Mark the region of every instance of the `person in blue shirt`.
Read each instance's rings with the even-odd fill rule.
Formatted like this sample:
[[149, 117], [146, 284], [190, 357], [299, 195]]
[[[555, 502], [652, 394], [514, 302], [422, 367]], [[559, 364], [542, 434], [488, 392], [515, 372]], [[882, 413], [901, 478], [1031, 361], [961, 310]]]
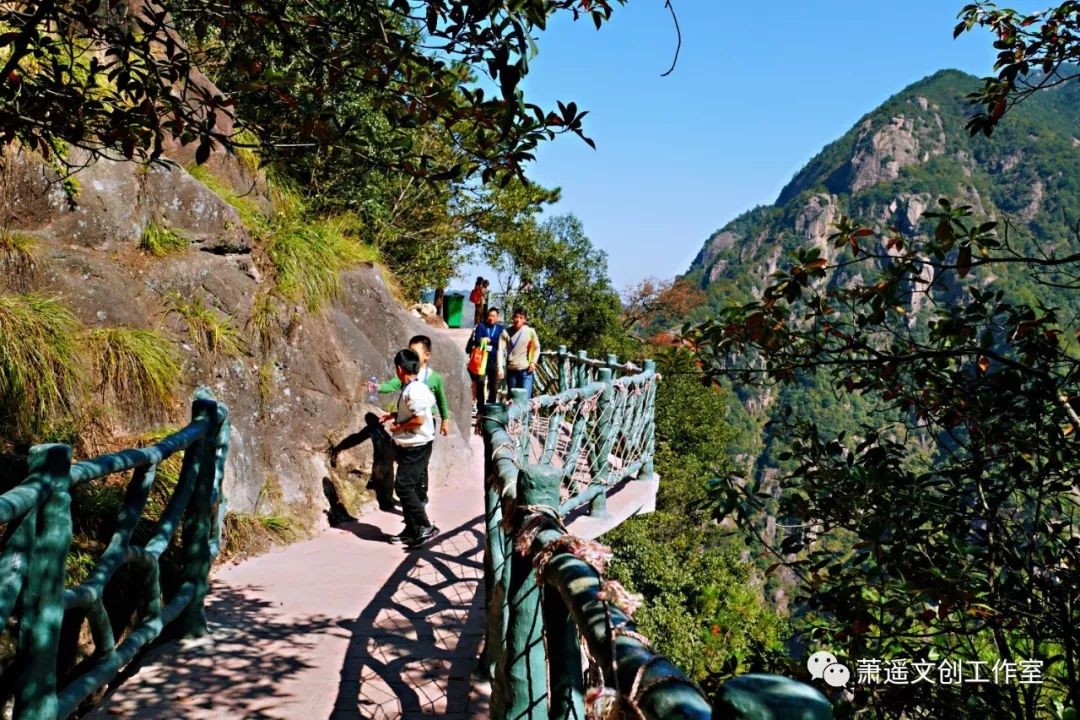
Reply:
[[475, 392], [475, 399], [477, 406], [487, 403], [495, 403], [499, 386], [505, 375], [505, 351], [508, 339], [505, 327], [499, 321], [499, 308], [490, 308], [483, 323], [476, 326], [466, 346], [467, 355], [483, 341], [487, 341], [489, 352], [485, 374], [471, 374]]

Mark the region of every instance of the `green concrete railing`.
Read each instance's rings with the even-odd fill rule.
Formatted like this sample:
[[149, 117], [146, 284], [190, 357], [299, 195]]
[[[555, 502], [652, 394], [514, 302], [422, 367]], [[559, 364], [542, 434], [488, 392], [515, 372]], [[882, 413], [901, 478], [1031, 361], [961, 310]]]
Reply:
[[749, 674], [726, 682], [712, 702], [683, 672], [652, 651], [648, 640], [637, 632], [631, 617], [638, 601], [603, 575], [611, 551], [602, 545], [567, 534], [562, 522], [566, 511], [591, 500], [596, 511], [599, 499], [617, 480], [653, 474], [653, 419], [657, 374], [651, 360], [641, 368], [569, 354], [562, 348], [542, 361], [536, 382], [543, 392], [555, 392], [528, 400], [521, 389], [511, 392], [512, 403], [482, 406], [480, 423], [485, 445], [485, 549], [486, 637], [480, 669], [492, 679], [491, 716], [497, 720], [639, 717], [648, 719], [827, 720], [833, 716], [828, 701], [817, 690], [784, 677]]
[[[199, 390], [192, 404], [192, 423], [152, 446], [113, 453], [71, 464], [72, 449], [65, 444], [35, 445], [29, 453], [29, 474], [22, 483], [0, 496], [0, 525], [3, 529], [0, 563], [0, 619], [17, 627], [15, 658], [9, 670], [15, 674], [13, 720], [54, 720], [68, 717], [87, 696], [106, 685], [139, 650], [157, 638], [171, 622], [183, 636], [197, 636], [206, 632], [205, 600], [211, 563], [217, 554], [220, 530], [221, 481], [228, 447], [229, 423], [227, 408]], [[83, 583], [66, 589], [66, 559], [72, 540], [71, 488], [129, 470], [133, 471], [111, 541]], [[142, 586], [131, 591], [142, 601], [138, 622], [119, 642], [103, 600], [106, 585], [123, 565], [131, 565], [144, 573]], [[59, 688], [59, 643], [66, 612], [85, 612], [94, 645], [93, 655], [78, 667], [79, 673]], [[183, 450], [179, 479], [149, 539], [142, 545], [132, 539], [150, 494], [160, 462]], [[179, 529], [182, 572], [178, 588], [167, 598], [163, 596], [159, 560]]]
[[589, 359], [583, 352], [571, 354], [561, 345], [556, 353], [543, 353], [536, 372], [535, 388], [538, 396], [527, 401], [519, 395], [512, 395], [511, 403], [528, 403], [523, 411], [512, 413], [507, 430], [519, 444], [522, 461], [561, 469], [563, 473], [559, 507], [563, 514], [588, 503], [591, 515], [605, 515], [606, 496], [609, 489], [629, 476], [649, 480], [653, 475], [655, 391], [658, 378], [653, 361], [645, 361], [643, 369], [629, 363], [620, 365], [613, 354], [603, 361]]

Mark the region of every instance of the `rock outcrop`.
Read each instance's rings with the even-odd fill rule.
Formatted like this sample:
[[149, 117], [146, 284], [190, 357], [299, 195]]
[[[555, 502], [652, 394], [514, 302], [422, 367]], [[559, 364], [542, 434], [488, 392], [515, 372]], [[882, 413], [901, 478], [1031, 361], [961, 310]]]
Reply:
[[[120, 326], [164, 329], [176, 340], [184, 358], [184, 395], [203, 384], [231, 407], [233, 429], [225, 485], [230, 510], [268, 512], [268, 495], [305, 525], [318, 525], [326, 504], [321, 480], [331, 474], [326, 451], [330, 442], [358, 429], [367, 410], [367, 377], [392, 377], [392, 355], [415, 334], [428, 334], [434, 342], [432, 365], [444, 373], [454, 420], [451, 436], [435, 441], [432, 482], [467, 468], [470, 401], [463, 349], [395, 301], [376, 266], [361, 266], [344, 274], [342, 294], [325, 310], [316, 314], [278, 301], [279, 327], [266, 348], [253, 340], [249, 330], [256, 299], [268, 289], [266, 273], [259, 271], [259, 246], [245, 230], [236, 209], [178, 164], [145, 167], [126, 162], [103, 160], [88, 164], [65, 185], [52, 167], [38, 157], [9, 152], [3, 158], [0, 186], [0, 228], [33, 238], [36, 247], [33, 289], [60, 296], [87, 327]], [[240, 333], [245, 351], [231, 355], [209, 355], [189, 342], [186, 324], [169, 307], [170, 298], [197, 299]], [[144, 232], [151, 222], [163, 223], [190, 245], [165, 257], [153, 257], [138, 248]], [[367, 443], [345, 455], [338, 480], [362, 488], [372, 452]], [[147, 430], [148, 420], [129, 416], [113, 419], [114, 430], [122, 434]], [[217, 156], [211, 162], [234, 186], [242, 175], [227, 157]], [[183, 401], [168, 420], [177, 426], [187, 419]], [[258, 190], [255, 179], [236, 192]]]

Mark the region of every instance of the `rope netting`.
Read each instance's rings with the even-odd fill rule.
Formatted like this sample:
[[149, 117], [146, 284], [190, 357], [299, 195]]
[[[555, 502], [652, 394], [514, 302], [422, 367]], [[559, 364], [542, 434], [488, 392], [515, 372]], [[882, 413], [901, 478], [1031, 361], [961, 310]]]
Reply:
[[608, 474], [614, 482], [634, 472], [641, 467], [647, 452], [652, 452], [648, 442], [651, 437], [657, 380], [656, 374], [645, 377], [638, 375], [618, 379], [614, 383], [615, 406], [614, 419], [616, 426], [609, 454], [614, 469]]
[[533, 388], [535, 395], [540, 396], [557, 394], [561, 389], [559, 385], [559, 375], [560, 359], [558, 355], [542, 352], [536, 366]]
[[[563, 471], [561, 501], [565, 502], [582, 491], [594, 482], [608, 482], [606, 474], [594, 475], [597, 458], [602, 446], [602, 438], [598, 423], [600, 412], [601, 386], [593, 385], [580, 392], [574, 391], [555, 397], [556, 401], [549, 404], [538, 398], [531, 401], [526, 419], [529, 429], [525, 459], [531, 464], [547, 464]], [[520, 428], [511, 428], [512, 437], [516, 429], [520, 433]]]
[[507, 428], [520, 463], [547, 465], [563, 471], [561, 504], [565, 505], [594, 485], [611, 486], [642, 469], [651, 450], [654, 397], [657, 377], [654, 372], [642, 372], [613, 379], [612, 371], [637, 371], [634, 365], [621, 366], [560, 353], [541, 357], [534, 380], [539, 396], [532, 399], [522, 413], [512, 413]]

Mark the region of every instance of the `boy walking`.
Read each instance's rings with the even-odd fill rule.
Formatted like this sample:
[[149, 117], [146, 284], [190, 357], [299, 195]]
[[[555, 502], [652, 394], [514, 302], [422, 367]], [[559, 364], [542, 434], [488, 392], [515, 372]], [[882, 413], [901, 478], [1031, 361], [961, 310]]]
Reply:
[[[431, 355], [432, 342], [427, 335], [416, 335], [409, 340], [408, 348], [416, 352], [420, 359], [420, 369], [417, 378], [431, 390], [435, 398], [435, 407], [441, 420], [439, 427], [439, 435], [448, 436], [450, 415], [449, 405], [446, 397], [443, 376], [439, 372], [428, 366]], [[381, 394], [398, 392], [402, 386], [400, 381], [395, 376], [371, 389]]]
[[424, 383], [416, 380], [421, 367], [419, 355], [411, 349], [403, 349], [396, 354], [394, 360], [395, 372], [402, 388], [398, 399], [396, 412], [382, 415], [381, 422], [393, 421], [389, 431], [396, 447], [397, 467], [395, 487], [404, 515], [405, 529], [391, 538], [391, 542], [402, 543], [409, 549], [417, 549], [435, 537], [439, 531], [429, 520], [420, 494], [430, 459], [434, 437], [434, 422], [432, 409], [436, 404], [434, 395]]
[[[439, 428], [439, 434], [446, 437], [449, 432], [450, 411], [445, 392], [445, 388], [442, 375], [427, 365], [431, 355], [431, 341], [429, 337], [424, 335], [415, 335], [409, 341], [409, 349], [413, 350], [420, 358], [420, 370], [416, 378], [424, 383], [433, 393], [436, 403], [433, 412], [437, 409], [441, 422]], [[382, 393], [398, 392], [402, 386], [400, 381], [395, 377], [377, 386], [377, 392]], [[425, 472], [419, 494], [422, 502], [427, 503], [428, 499], [429, 478]], [[434, 424], [434, 413], [431, 420]]]

